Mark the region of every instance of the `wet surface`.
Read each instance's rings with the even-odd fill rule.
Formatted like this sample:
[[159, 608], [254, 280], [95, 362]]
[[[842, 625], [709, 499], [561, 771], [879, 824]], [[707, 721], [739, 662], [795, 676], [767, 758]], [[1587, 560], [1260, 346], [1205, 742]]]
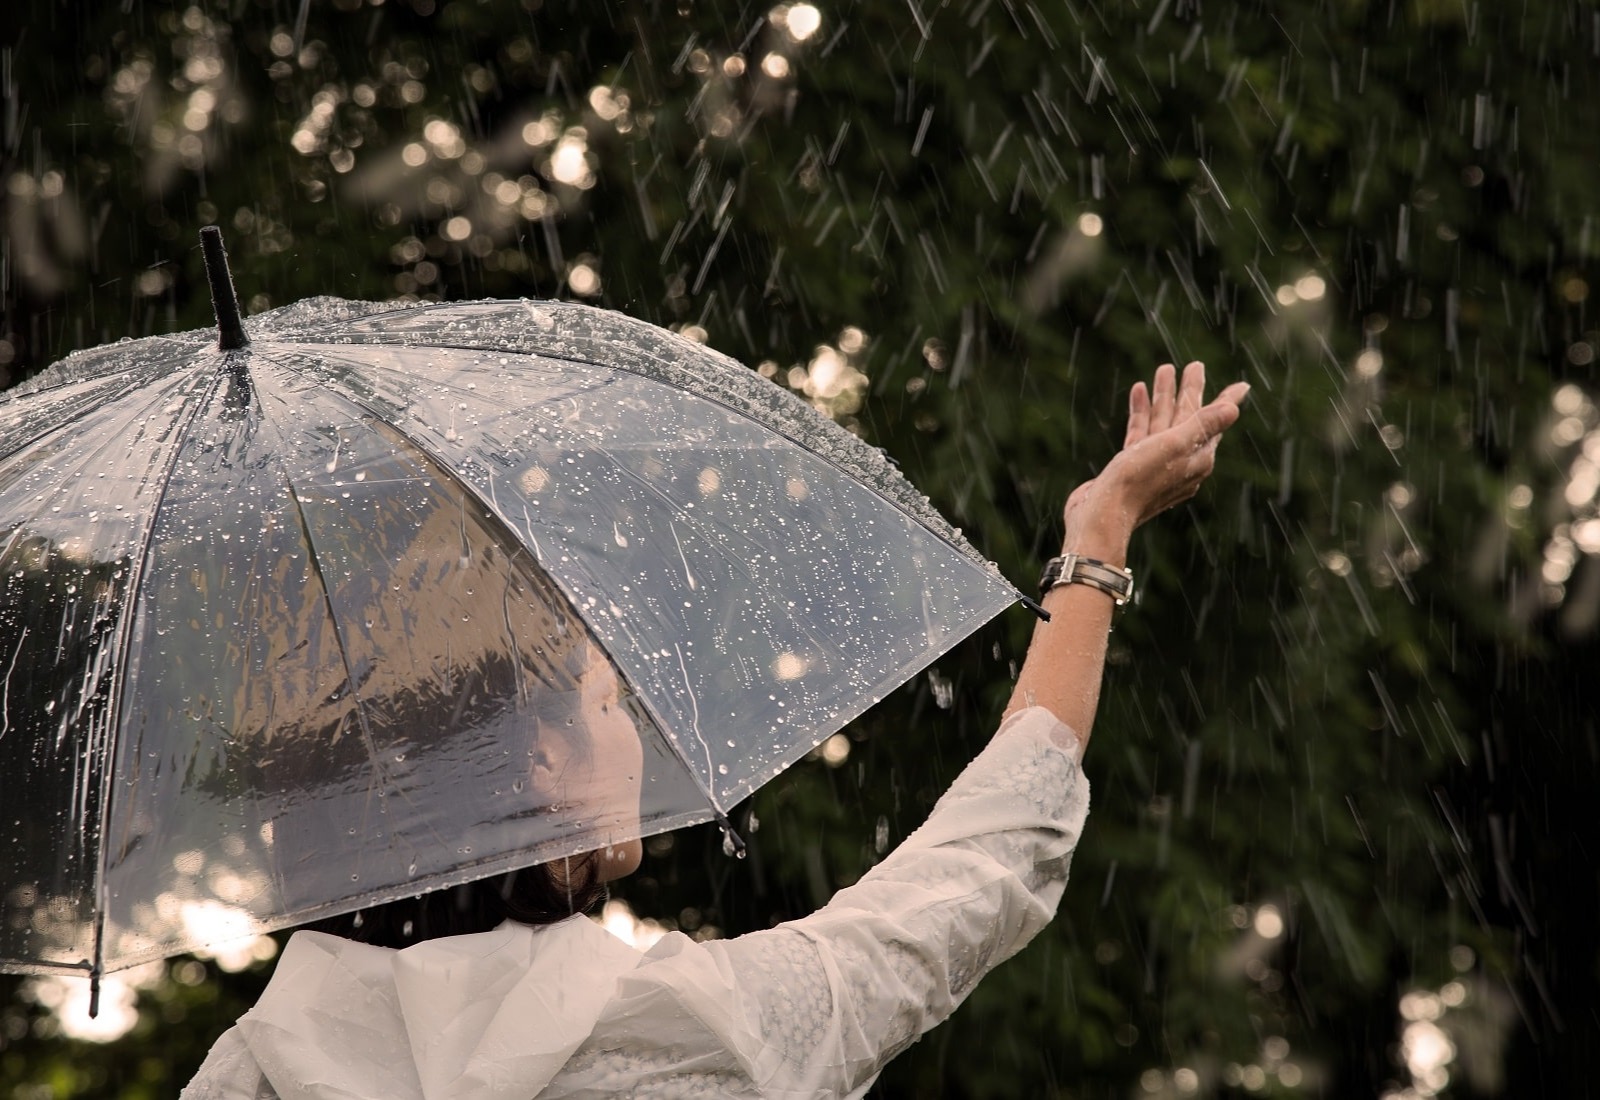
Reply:
[[[142, 341], [71, 358], [2, 410], [21, 445], [0, 468], [0, 512], [11, 517], [3, 617], [15, 641], [7, 681], [6, 802], [31, 807], [4, 847], [51, 862], [10, 867], [6, 927], [8, 959], [71, 966], [91, 956], [93, 921], [104, 919], [108, 967], [197, 944], [201, 928], [256, 931], [708, 819], [736, 803], [1015, 598], [875, 451], [756, 375], [659, 329], [585, 307], [512, 302], [373, 313], [325, 301], [253, 319], [249, 348], [224, 353], [190, 339]], [[553, 706], [577, 741], [595, 717], [570, 703], [588, 644], [601, 645], [620, 674], [646, 756], [638, 808], [595, 804], [538, 775]]]

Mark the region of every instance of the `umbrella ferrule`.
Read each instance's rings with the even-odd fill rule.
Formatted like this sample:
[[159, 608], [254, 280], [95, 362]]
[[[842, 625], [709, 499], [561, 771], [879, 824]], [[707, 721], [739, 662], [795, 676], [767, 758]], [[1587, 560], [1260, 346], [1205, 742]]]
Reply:
[[1051, 613], [1044, 608], [1040, 602], [1024, 594], [1018, 593], [1018, 599], [1028, 609], [1036, 614], [1041, 621], [1046, 622], [1051, 621]]
[[715, 820], [723, 834], [724, 849], [727, 854], [742, 859], [746, 857], [748, 850], [746, 842], [734, 828], [730, 820], [724, 812], [716, 811]]
[[214, 313], [219, 333], [219, 349], [230, 350], [244, 347], [250, 343], [242, 327], [242, 317], [226, 254], [219, 226], [205, 226], [200, 230], [202, 250]]

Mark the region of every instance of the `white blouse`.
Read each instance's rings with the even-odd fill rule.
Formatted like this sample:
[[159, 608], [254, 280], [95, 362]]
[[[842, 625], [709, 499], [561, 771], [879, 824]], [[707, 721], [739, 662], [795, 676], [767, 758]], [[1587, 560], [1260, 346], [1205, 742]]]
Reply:
[[508, 923], [491, 933], [431, 940], [397, 952], [306, 931], [293, 936], [261, 1001], [220, 1038], [183, 1100], [438, 1100], [618, 1097], [859, 1097], [890, 1059], [951, 1014], [979, 979], [1030, 941], [1053, 917], [1090, 801], [1074, 735], [1042, 707], [1013, 715], [937, 804], [926, 823], [869, 872], [809, 917], [729, 940], [698, 943], [676, 932], [641, 954], [582, 916], [540, 928]]

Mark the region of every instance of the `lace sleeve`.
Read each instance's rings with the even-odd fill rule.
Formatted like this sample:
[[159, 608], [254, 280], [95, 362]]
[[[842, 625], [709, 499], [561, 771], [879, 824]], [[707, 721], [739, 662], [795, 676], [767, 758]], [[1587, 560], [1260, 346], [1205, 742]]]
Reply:
[[1047, 711], [1036, 708], [1017, 714], [940, 800], [927, 821], [887, 859], [817, 913], [787, 927], [812, 942], [828, 977], [837, 1029], [830, 1058], [852, 1085], [870, 1081], [886, 1062], [952, 1013], [979, 979], [1030, 942], [1055, 914], [1088, 808], [1088, 787], [1074, 756], [1060, 746], [1076, 740]]
[[950, 1014], [982, 976], [1023, 947], [1052, 918], [1088, 808], [1088, 787], [1073, 755], [1061, 747], [1074, 739], [1047, 711], [1034, 709], [1015, 716], [937, 804], [927, 823], [863, 878], [810, 917], [729, 941], [697, 944], [677, 934], [662, 941], [639, 968], [619, 982], [618, 997], [571, 1065], [565, 1095], [752, 1095], [800, 1097], [855, 1096], [866, 1089], [886, 1062]]

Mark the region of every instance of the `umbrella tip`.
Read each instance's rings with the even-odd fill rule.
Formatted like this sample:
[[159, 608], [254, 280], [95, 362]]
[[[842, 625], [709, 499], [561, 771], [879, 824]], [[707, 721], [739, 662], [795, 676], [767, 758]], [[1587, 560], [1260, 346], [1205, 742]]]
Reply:
[[226, 350], [241, 348], [250, 343], [242, 328], [242, 316], [227, 260], [226, 252], [219, 227], [212, 225], [203, 227], [200, 232], [202, 250], [210, 291], [214, 314], [219, 332], [219, 348]]
[[723, 834], [723, 846], [724, 854], [742, 859], [747, 858], [748, 850], [746, 842], [733, 827], [731, 822], [727, 816], [719, 810], [715, 812], [715, 820]]

